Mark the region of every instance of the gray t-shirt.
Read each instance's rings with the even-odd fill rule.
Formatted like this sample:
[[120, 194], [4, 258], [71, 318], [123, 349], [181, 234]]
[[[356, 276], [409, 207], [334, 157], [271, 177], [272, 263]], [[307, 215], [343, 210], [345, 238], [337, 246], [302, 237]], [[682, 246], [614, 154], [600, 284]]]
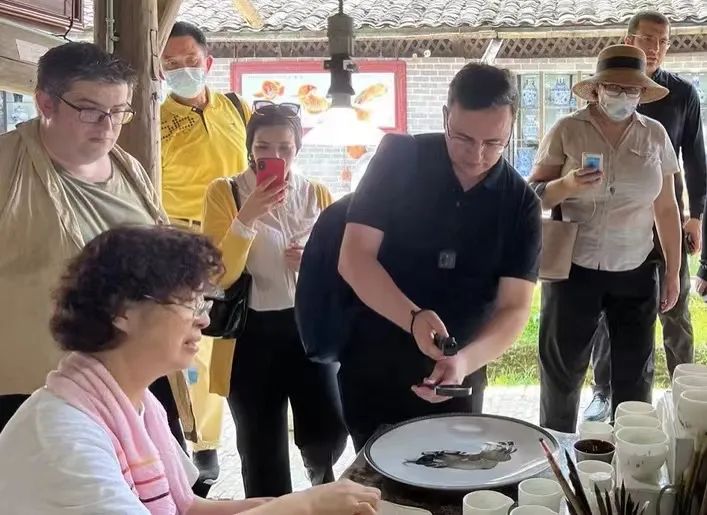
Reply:
[[91, 183], [73, 176], [55, 164], [61, 181], [67, 196], [70, 207], [75, 213], [81, 234], [85, 242], [89, 242], [98, 235], [112, 228], [123, 225], [154, 225], [154, 222], [136, 189], [127, 177], [119, 164], [111, 160], [112, 173], [109, 179], [101, 183]]

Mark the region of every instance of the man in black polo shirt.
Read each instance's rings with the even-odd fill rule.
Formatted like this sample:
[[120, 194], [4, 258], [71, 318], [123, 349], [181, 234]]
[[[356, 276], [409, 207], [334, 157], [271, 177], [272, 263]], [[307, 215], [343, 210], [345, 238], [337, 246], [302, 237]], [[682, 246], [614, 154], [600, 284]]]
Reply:
[[[686, 216], [683, 201], [683, 176], [675, 174], [675, 191], [682, 219], [685, 237], [680, 274], [680, 292], [677, 303], [673, 309], [659, 315], [663, 329], [663, 339], [670, 376], [678, 364], [692, 362], [694, 354], [693, 343], [693, 333], [689, 308], [690, 274], [687, 254], [699, 253], [702, 243], [701, 217], [705, 206], [705, 196], [707, 189], [707, 171], [698, 92], [690, 82], [660, 68], [670, 45], [670, 23], [666, 17], [656, 11], [641, 11], [630, 19], [625, 43], [643, 49], [647, 58], [646, 73], [657, 83], [669, 89], [670, 94], [661, 100], [639, 106], [637, 111], [658, 121], [665, 127], [677, 156], [681, 155], [684, 166], [684, 181], [687, 187], [689, 209]], [[610, 373], [610, 342], [605, 318], [603, 316], [594, 338], [593, 365], [594, 373], [594, 397], [584, 414], [585, 420], [603, 420], [609, 417], [611, 408]], [[664, 263], [661, 258], [659, 277], [663, 277]]]
[[[445, 134], [426, 134], [418, 136], [388, 135], [383, 140], [351, 202], [339, 262], [339, 271], [365, 305], [353, 318], [349, 343], [340, 357], [339, 381], [345, 418], [357, 451], [379, 426], [431, 414], [454, 412], [481, 412], [486, 379], [485, 365], [499, 357], [514, 341], [527, 322], [538, 265], [541, 237], [540, 205], [537, 197], [501, 155], [509, 140], [518, 106], [518, 95], [513, 76], [507, 71], [483, 64], [467, 64], [450, 83], [447, 106], [443, 108]], [[471, 397], [452, 398], [436, 396], [432, 387], [437, 384], [462, 384], [474, 387]], [[445, 357], [433, 341], [434, 335], [455, 337], [462, 349], [453, 357]]]

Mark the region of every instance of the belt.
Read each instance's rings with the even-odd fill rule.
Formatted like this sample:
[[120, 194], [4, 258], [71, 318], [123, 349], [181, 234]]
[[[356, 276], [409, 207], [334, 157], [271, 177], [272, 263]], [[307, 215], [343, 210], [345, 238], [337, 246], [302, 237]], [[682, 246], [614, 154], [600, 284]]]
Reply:
[[171, 222], [176, 224], [178, 225], [182, 225], [190, 228], [191, 227], [199, 227], [201, 226], [201, 222], [197, 220], [193, 220], [181, 218], [170, 218]]

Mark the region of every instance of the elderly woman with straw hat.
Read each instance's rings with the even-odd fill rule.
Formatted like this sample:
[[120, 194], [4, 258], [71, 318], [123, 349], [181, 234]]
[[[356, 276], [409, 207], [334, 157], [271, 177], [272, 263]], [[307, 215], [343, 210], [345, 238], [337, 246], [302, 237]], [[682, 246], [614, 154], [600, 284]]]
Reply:
[[[670, 92], [645, 75], [646, 57], [642, 50], [625, 44], [606, 47], [599, 55], [594, 76], [573, 86], [574, 94], [587, 101], [587, 106], [558, 121], [541, 142], [530, 182], [541, 198], [544, 209], [553, 209], [553, 218], [575, 223], [577, 232], [569, 231], [574, 239], [568, 278], [543, 284], [539, 347], [541, 375], [541, 425], [560, 431], [575, 432], [579, 396], [590, 358], [593, 337], [601, 312], [606, 314], [611, 340], [613, 407], [626, 400], [650, 401], [653, 373], [654, 326], [658, 310], [667, 311], [675, 304], [678, 295], [681, 248], [681, 228], [672, 175], [679, 172], [678, 160], [665, 130], [660, 123], [636, 112], [637, 104], [658, 101]], [[663, 292], [658, 293], [657, 253], [662, 251], [666, 263]], [[557, 250], [546, 243], [543, 256]], [[654, 241], [654, 225], [660, 241]]]

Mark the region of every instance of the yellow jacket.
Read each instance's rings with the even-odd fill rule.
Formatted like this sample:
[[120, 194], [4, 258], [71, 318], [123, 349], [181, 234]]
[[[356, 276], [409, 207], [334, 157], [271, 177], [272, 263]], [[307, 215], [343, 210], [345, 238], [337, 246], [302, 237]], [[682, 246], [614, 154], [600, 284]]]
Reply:
[[[15, 130], [0, 136], [0, 271], [0, 395], [29, 394], [44, 385], [47, 374], [56, 367], [63, 354], [49, 332], [49, 322], [53, 309], [51, 294], [70, 259], [77, 255], [85, 245], [76, 216], [68, 201], [61, 181], [39, 138], [39, 118], [17, 126]], [[167, 219], [161, 208], [159, 198], [142, 166], [134, 157], [116, 146], [111, 154], [141, 197], [145, 207], [155, 223], [164, 223]], [[169, 377], [186, 433], [193, 432], [193, 415], [183, 374], [179, 372]]]
[[[204, 234], [211, 238], [222, 252], [225, 271], [219, 282], [220, 286], [227, 288], [233, 284], [240, 276], [245, 268], [252, 241], [236, 234], [230, 230], [231, 225], [238, 212], [233, 196], [229, 178], [218, 178], [207, 188], [202, 219], [202, 230]], [[215, 340], [210, 367], [210, 392], [224, 396], [228, 395], [230, 388], [230, 379], [235, 347], [235, 340]], [[333, 202], [330, 192], [324, 185], [312, 182], [320, 208], [324, 209]]]

